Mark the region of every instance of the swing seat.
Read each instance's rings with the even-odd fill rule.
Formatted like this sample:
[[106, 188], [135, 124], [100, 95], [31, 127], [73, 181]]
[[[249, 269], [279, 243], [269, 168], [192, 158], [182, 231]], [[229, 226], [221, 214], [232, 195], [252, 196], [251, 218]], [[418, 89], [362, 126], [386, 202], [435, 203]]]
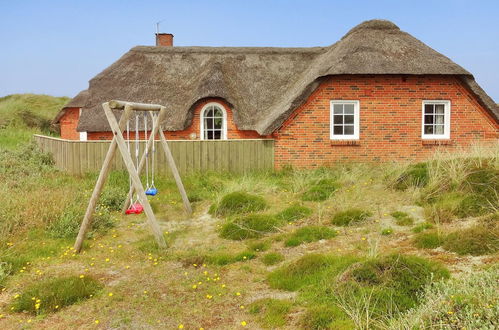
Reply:
[[148, 188], [145, 193], [147, 195], [151, 196], [155, 196], [157, 193], [158, 192], [156, 188], [152, 187], [153, 188]]
[[139, 202], [132, 204], [130, 208], [125, 211], [125, 214], [129, 215], [130, 214], [141, 214], [143, 211], [143, 207]]

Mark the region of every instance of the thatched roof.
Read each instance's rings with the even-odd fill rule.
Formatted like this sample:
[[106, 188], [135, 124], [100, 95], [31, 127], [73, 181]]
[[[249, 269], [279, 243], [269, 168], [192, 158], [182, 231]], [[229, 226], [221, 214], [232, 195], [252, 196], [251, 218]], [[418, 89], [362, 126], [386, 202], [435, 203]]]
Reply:
[[114, 99], [146, 103], [154, 103], [166, 106], [169, 112], [163, 127], [168, 130], [183, 130], [191, 124], [193, 108], [198, 101], [208, 97], [224, 98], [233, 108], [235, 125], [242, 130], [254, 130], [263, 135], [269, 134], [281, 125], [291, 112], [301, 105], [319, 84], [322, 78], [331, 75], [358, 74], [454, 75], [460, 76], [488, 110], [499, 120], [499, 108], [476, 83], [469, 72], [415, 38], [399, 29], [395, 24], [384, 20], [371, 20], [354, 27], [338, 42], [328, 47], [298, 48], [198, 47], [135, 47], [90, 81], [88, 90], [82, 92], [65, 107], [82, 107], [83, 111], [78, 127], [78, 131], [108, 131], [109, 127], [101, 106], [103, 102]]

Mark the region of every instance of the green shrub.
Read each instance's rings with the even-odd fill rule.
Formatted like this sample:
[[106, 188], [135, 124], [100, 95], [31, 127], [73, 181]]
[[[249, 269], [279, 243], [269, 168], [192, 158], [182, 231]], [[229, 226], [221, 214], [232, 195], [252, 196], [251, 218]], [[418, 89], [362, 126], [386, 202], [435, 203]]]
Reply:
[[274, 216], [262, 214], [255, 214], [251, 215], [248, 215], [227, 223], [223, 225], [220, 231], [220, 237], [233, 240], [241, 240], [253, 238], [258, 238], [267, 233], [275, 231], [277, 227], [282, 224]]
[[477, 195], [471, 195], [460, 192], [448, 192], [440, 195], [424, 208], [426, 218], [436, 223], [445, 223], [452, 222], [456, 217], [461, 218], [472, 216], [477, 216], [482, 215], [488, 212], [488, 205], [486, 200]]
[[234, 255], [230, 254], [218, 253], [204, 256], [204, 260], [208, 263], [223, 266], [237, 262], [246, 261], [253, 259], [257, 256], [253, 251], [245, 251]]
[[422, 232], [417, 234], [416, 234], [413, 240], [414, 245], [418, 248], [431, 249], [437, 248], [443, 244], [443, 238], [439, 233], [435, 232]]
[[19, 312], [25, 311], [34, 314], [43, 314], [55, 312], [66, 306], [68, 306], [89, 298], [94, 295], [102, 289], [102, 285], [91, 277], [67, 276], [68, 277], [53, 278], [43, 281], [39, 281], [25, 288], [22, 294], [12, 302], [12, 311]]
[[445, 239], [443, 244], [443, 248], [449, 251], [455, 252], [461, 255], [478, 255], [491, 254], [499, 251], [499, 226], [492, 227], [488, 227], [482, 224], [480, 224], [473, 227], [456, 231], [449, 234]]
[[110, 211], [120, 211], [125, 201], [128, 192], [121, 188], [113, 185], [108, 185], [103, 191], [99, 199], [99, 205], [102, 209], [106, 209]]
[[485, 164], [481, 168], [477, 168], [467, 175], [462, 184], [464, 190], [467, 190], [473, 193], [491, 200], [496, 200], [496, 203], [499, 203], [496, 199], [497, 195], [495, 194], [499, 193], [499, 169], [491, 167]]
[[384, 228], [383, 230], [382, 228], [381, 235], [387, 236], [392, 234], [393, 233], [393, 229], [391, 228]]
[[412, 228], [412, 231], [415, 233], [419, 233], [425, 230], [434, 228], [434, 226], [430, 223], [424, 222]]
[[227, 216], [239, 214], [244, 214], [263, 210], [267, 208], [267, 204], [263, 198], [259, 196], [252, 195], [244, 192], [233, 192], [224, 196], [218, 205], [214, 203], [210, 208], [210, 213], [219, 216]]
[[285, 209], [277, 214], [276, 217], [284, 222], [288, 222], [287, 223], [296, 221], [307, 217], [311, 215], [312, 214], [312, 210], [311, 209], [304, 206], [297, 204], [295, 204]]
[[346, 226], [360, 223], [364, 221], [372, 215], [370, 212], [359, 209], [350, 209], [345, 211], [339, 212], [335, 214], [332, 220], [332, 224], [339, 226]]
[[283, 261], [286, 258], [281, 253], [277, 253], [271, 252], [266, 254], [262, 257], [262, 261], [266, 266], [274, 265]]
[[332, 329], [341, 330], [354, 329], [355, 326], [345, 313], [345, 312], [338, 307], [334, 305], [319, 305], [308, 308], [304, 315], [301, 317], [300, 324], [301, 328], [306, 329], [312, 329], [316, 330], [325, 329]]
[[397, 179], [393, 187], [398, 190], [404, 190], [410, 187], [423, 187], [427, 185], [429, 178], [428, 163], [417, 163], [419, 164], [410, 165]]
[[282, 267], [270, 273], [267, 277], [269, 284], [272, 288], [290, 291], [295, 291], [306, 285], [319, 285], [327, 278], [332, 278], [341, 272], [354, 262], [358, 261], [358, 258], [347, 256], [338, 257], [319, 254], [308, 254], [291, 264]]
[[413, 224], [414, 222], [414, 218], [405, 212], [397, 211], [391, 213], [391, 216], [396, 219], [396, 224], [400, 226], [408, 226]]
[[292, 302], [286, 300], [282, 300], [267, 298], [256, 301], [249, 305], [249, 313], [254, 314], [258, 322], [262, 327], [267, 328], [272, 328], [281, 327], [286, 324], [286, 316], [289, 312], [292, 306]]
[[338, 183], [330, 179], [322, 179], [312, 186], [306, 191], [302, 194], [301, 199], [304, 201], [323, 201], [327, 199], [340, 187]]
[[300, 228], [290, 235], [288, 239], [285, 242], [285, 246], [292, 247], [297, 246], [304, 243], [308, 243], [318, 241], [324, 239], [329, 239], [336, 236], [336, 231], [335, 231], [328, 227], [322, 226], [306, 226]]
[[271, 244], [269, 241], [257, 241], [249, 244], [248, 247], [249, 250], [255, 252], [262, 252], [266, 251], [270, 248]]
[[497, 306], [497, 293], [499, 289], [499, 267], [496, 265], [486, 270], [478, 271], [446, 281], [441, 281], [427, 285], [422, 293], [421, 304], [417, 307], [409, 311], [397, 319], [392, 320], [385, 328], [389, 329], [440, 329], [444, 328], [455, 329], [494, 329], [499, 318], [499, 310]]

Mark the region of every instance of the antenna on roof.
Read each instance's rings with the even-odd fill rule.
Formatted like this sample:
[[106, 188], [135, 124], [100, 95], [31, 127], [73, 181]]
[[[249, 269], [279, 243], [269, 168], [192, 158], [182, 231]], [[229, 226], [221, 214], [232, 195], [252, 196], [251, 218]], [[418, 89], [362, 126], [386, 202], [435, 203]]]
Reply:
[[161, 23], [167, 19], [163, 19], [163, 20], [156, 22], [156, 33], [159, 34], [159, 27], [160, 23]]

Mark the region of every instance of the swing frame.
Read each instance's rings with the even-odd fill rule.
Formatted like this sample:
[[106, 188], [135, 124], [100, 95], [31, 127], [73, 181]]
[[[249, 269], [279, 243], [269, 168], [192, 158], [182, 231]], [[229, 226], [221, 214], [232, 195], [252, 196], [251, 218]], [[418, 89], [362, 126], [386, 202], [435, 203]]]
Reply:
[[[161, 128], [161, 123], [164, 119], [166, 115], [166, 108], [160, 105], [128, 102], [116, 100], [113, 100], [102, 104], [104, 111], [113, 134], [114, 135], [105, 158], [91, 197], [88, 204], [85, 215], [81, 224], [79, 232], [74, 245], [75, 252], [80, 252], [87, 231], [91, 224], [96, 205], [108, 176], [111, 167], [111, 163], [115, 155], [117, 149], [120, 151], [123, 161], [131, 179], [132, 183], [124, 209], [125, 211], [128, 207], [131, 197], [135, 191], [139, 201], [142, 205], [147, 218], [148, 223], [159, 247], [165, 248], [166, 244], [160, 228], [153, 211], [150, 205], [140, 178], [140, 174], [144, 166], [146, 159], [146, 154], [151, 148], [156, 135], [159, 134], [160, 142], [182, 198], [185, 210], [189, 215], [192, 214], [192, 209], [177, 168], [169, 147], [165, 136]], [[133, 111], [159, 111], [159, 114], [153, 122], [153, 129], [146, 143], [146, 148], [141, 158], [138, 168], [136, 168], [129, 152], [123, 135], [123, 131]], [[118, 123], [112, 109], [124, 110]]]

